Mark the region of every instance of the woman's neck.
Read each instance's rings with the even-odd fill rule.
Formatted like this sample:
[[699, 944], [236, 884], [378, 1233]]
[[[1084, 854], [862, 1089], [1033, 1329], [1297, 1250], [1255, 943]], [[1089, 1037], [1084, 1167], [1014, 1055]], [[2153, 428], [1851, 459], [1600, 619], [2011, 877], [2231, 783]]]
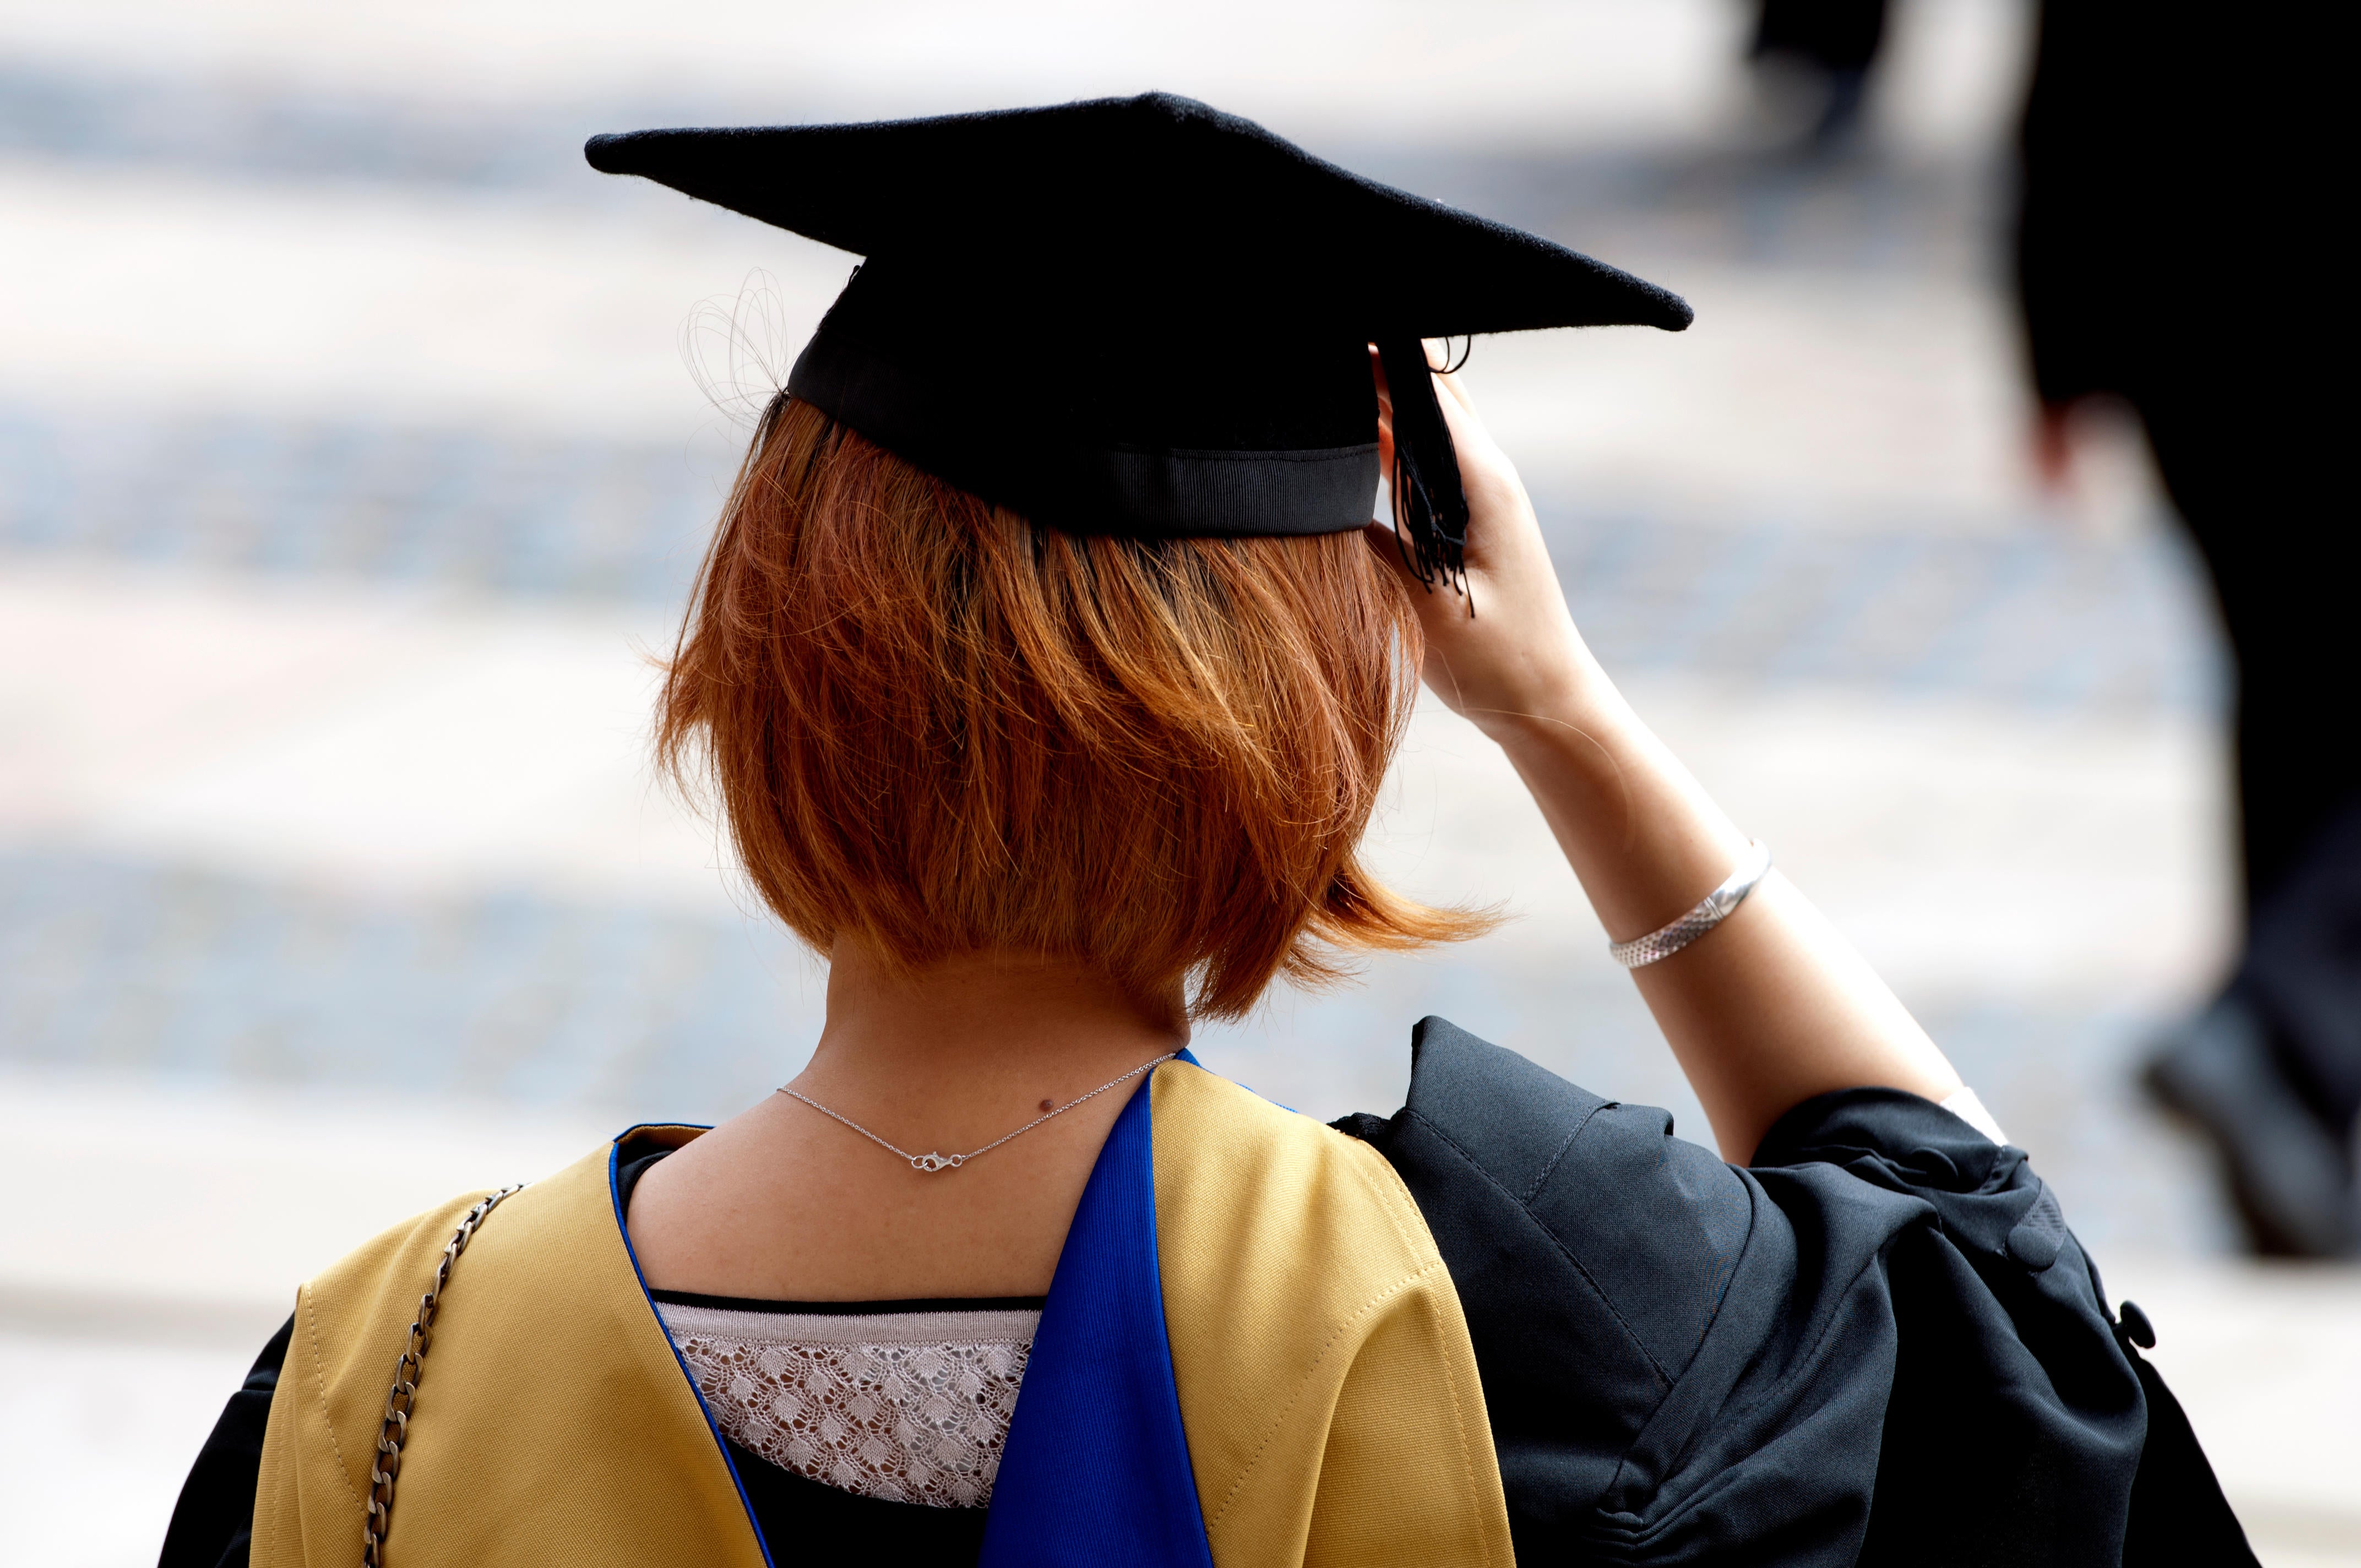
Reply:
[[652, 1168], [634, 1192], [628, 1224], [651, 1286], [722, 1295], [809, 1301], [1046, 1294], [1072, 1213], [1105, 1137], [1137, 1085], [1082, 1098], [1142, 1064], [1181, 1048], [1189, 1035], [1179, 992], [1143, 999], [1085, 964], [990, 953], [902, 972], [859, 948], [840, 943], [830, 962], [827, 1025], [808, 1066], [788, 1087], [910, 1154], [968, 1154], [1054, 1109], [1069, 1110], [959, 1168], [927, 1173], [791, 1095], [776, 1093]]
[[897, 970], [867, 948], [840, 941], [829, 963], [825, 1027], [812, 1058], [792, 1086], [829, 1104], [828, 1092], [862, 1094], [870, 1105], [923, 1120], [933, 1111], [949, 1122], [965, 1122], [961, 1108], [993, 1106], [1001, 1116], [1050, 1100], [1057, 1105], [1135, 1065], [1185, 1047], [1190, 1035], [1178, 988], [1163, 997], [1139, 997], [1097, 969], [1076, 960], [995, 952], [961, 956], [914, 971]]

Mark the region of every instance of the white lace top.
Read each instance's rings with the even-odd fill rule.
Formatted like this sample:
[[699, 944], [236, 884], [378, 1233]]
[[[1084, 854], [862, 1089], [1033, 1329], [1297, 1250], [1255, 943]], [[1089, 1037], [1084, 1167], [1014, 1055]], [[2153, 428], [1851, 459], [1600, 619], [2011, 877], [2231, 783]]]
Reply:
[[988, 1503], [1038, 1320], [1038, 1310], [950, 1310], [847, 1314], [741, 1310], [664, 1302], [657, 1310], [719, 1426], [731, 1440], [785, 1469], [842, 1490], [900, 1502], [972, 1508]]

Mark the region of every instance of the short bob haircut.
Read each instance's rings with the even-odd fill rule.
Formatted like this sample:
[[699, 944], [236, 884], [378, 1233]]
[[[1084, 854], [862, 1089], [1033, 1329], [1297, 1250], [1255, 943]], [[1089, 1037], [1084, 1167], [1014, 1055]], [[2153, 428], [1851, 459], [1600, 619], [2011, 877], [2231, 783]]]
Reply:
[[1052, 532], [926, 474], [807, 405], [778, 395], [764, 412], [704, 565], [661, 695], [657, 754], [675, 780], [710, 783], [751, 883], [790, 929], [823, 953], [851, 938], [908, 971], [957, 954], [998, 949], [1083, 959], [1142, 995], [1182, 986], [1196, 1016], [1243, 1015], [1278, 974], [1314, 985], [1342, 977], [1353, 950], [1402, 948], [1478, 934], [1488, 916], [1425, 906], [1389, 892], [1360, 865], [1356, 851], [1413, 704], [1422, 639], [1404, 587], [1359, 536], [1137, 541]]

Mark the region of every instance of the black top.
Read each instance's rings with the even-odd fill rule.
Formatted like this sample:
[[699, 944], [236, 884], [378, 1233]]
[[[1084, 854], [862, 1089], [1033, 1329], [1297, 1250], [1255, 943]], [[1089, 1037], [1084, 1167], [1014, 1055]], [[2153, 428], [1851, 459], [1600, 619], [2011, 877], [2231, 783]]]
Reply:
[[[1674, 1137], [1667, 1113], [1604, 1101], [1435, 1018], [1418, 1025], [1410, 1102], [1390, 1119], [1356, 1115], [1338, 1125], [1382, 1150], [1419, 1202], [1461, 1297], [1478, 1364], [1520, 1562], [1795, 1567], [2253, 1563], [2253, 1559], [2179, 1408], [2136, 1348], [2154, 1342], [2144, 1317], [2107, 1308], [2098, 1277], [2022, 1150], [1998, 1146], [1930, 1102], [1888, 1090], [1854, 1090], [1806, 1101], [1776, 1124], [1748, 1169]], [[791, 1475], [731, 1447], [764, 1537], [920, 1565], [974, 1563], [984, 1514], [865, 1499]], [[281, 1331], [226, 1411], [188, 1479], [164, 1553], [164, 1568], [244, 1564], [264, 1417], [287, 1334]]]

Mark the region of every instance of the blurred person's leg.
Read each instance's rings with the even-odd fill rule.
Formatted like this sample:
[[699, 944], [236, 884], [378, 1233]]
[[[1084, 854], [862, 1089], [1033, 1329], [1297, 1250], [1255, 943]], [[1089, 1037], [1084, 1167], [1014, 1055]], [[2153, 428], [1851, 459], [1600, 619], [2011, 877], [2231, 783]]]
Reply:
[[1805, 140], [1815, 148], [1827, 149], [1845, 140], [1858, 125], [1865, 101], [1868, 80], [1884, 37], [1888, 0], [1760, 0], [1749, 56], [1759, 70], [1792, 72], [1813, 99]]
[[2349, 1135], [2361, 1108], [2361, 803], [2354, 803], [2319, 836], [2257, 911], [2241, 978], [2280, 1032], [2295, 1085], [2323, 1123]]
[[2361, 745], [2352, 734], [2361, 663], [2351, 631], [2355, 551], [2353, 517], [2330, 472], [2330, 432], [2283, 376], [2224, 370], [2180, 392], [2144, 398], [2140, 404], [2165, 484], [2208, 565], [2237, 668], [2236, 752], [2248, 937], [2235, 980], [2208, 1009], [2169, 1038], [2148, 1069], [2151, 1086], [2207, 1132], [2221, 1152], [2235, 1200], [2259, 1251], [2329, 1256], [2361, 1250], [2361, 1209], [2355, 1193], [2354, 1125], [2361, 1108]]

